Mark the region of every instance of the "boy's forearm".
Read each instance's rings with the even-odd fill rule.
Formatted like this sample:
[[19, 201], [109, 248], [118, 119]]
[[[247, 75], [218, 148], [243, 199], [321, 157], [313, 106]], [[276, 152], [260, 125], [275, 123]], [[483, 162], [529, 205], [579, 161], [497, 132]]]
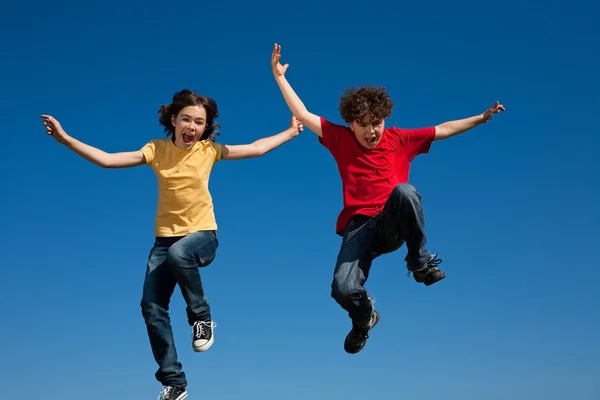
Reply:
[[485, 122], [483, 114], [480, 114], [475, 116], [458, 120], [448, 121], [436, 126], [435, 140], [439, 140], [444, 139], [460, 134], [476, 127], [484, 123]]
[[288, 106], [290, 110], [297, 118], [301, 119], [308, 111], [306, 107], [290, 85], [285, 76], [276, 77], [276, 81]]
[[305, 127], [307, 127], [319, 136], [322, 136], [321, 121], [320, 117], [310, 112], [295, 92], [285, 77], [286, 76], [277, 76], [275, 79], [290, 110], [295, 117], [303, 123]]

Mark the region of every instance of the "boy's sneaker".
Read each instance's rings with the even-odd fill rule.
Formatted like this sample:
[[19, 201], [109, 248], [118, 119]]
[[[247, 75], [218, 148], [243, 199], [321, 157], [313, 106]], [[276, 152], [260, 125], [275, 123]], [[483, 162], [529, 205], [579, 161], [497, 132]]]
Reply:
[[423, 283], [427, 286], [431, 285], [445, 278], [446, 276], [444, 272], [436, 267], [443, 261], [439, 258], [437, 253], [432, 256], [423, 269], [416, 271], [412, 271], [415, 281], [419, 283]]
[[347, 353], [354, 354], [359, 352], [366, 344], [369, 334], [372, 329], [378, 322], [380, 317], [377, 311], [373, 309], [370, 321], [366, 326], [359, 326], [354, 323], [352, 329], [348, 334], [345, 340], [344, 348]]
[[214, 341], [214, 334], [213, 330], [216, 325], [213, 321], [197, 321], [192, 325], [193, 337], [193, 347], [194, 351], [199, 352], [207, 351], [206, 350], [211, 347]]
[[163, 386], [163, 387], [158, 397], [158, 400], [182, 400], [186, 398], [188, 394], [186, 390], [182, 388], [174, 386]]

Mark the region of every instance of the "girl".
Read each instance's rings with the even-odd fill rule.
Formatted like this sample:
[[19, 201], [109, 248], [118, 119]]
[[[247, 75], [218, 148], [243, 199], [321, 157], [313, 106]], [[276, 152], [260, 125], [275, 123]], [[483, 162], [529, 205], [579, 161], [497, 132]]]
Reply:
[[154, 357], [159, 367], [154, 377], [163, 385], [158, 400], [181, 400], [187, 397], [187, 381], [177, 356], [168, 310], [170, 298], [177, 283], [180, 287], [187, 306], [186, 311], [193, 336], [192, 345], [195, 352], [206, 351], [215, 342], [213, 329], [216, 325], [212, 320], [209, 304], [203, 290], [199, 268], [209, 265], [215, 258], [218, 245], [217, 228], [211, 195], [208, 188], [210, 174], [215, 163], [221, 160], [236, 160], [261, 156], [280, 146], [298, 135], [304, 126], [292, 116], [290, 127], [279, 134], [258, 140], [250, 144], [233, 146], [215, 143], [214, 137], [220, 124], [214, 123], [219, 114], [216, 101], [186, 89], [174, 94], [171, 104], [161, 106], [159, 110], [159, 122], [164, 128], [167, 138], [150, 141], [139, 150], [110, 154], [81, 142], [67, 134], [56, 119], [49, 115], [41, 115], [47, 133], [57, 141], [85, 159], [103, 168], [125, 168], [147, 164], [154, 170], [158, 181], [158, 203], [155, 221], [155, 242], [149, 254], [141, 303], [141, 307]]

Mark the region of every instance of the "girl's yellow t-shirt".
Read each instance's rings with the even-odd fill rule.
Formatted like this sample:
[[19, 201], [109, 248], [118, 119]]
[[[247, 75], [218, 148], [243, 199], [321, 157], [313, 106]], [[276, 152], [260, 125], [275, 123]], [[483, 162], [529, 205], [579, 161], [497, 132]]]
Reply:
[[157, 177], [158, 183], [158, 201], [155, 222], [155, 235], [161, 237], [183, 236], [201, 230], [217, 230], [212, 197], [208, 188], [210, 175], [214, 164], [221, 159], [221, 145], [210, 140], [199, 141], [189, 150], [180, 149], [169, 139], [157, 139], [147, 143], [141, 150], [144, 155], [146, 164], [152, 167]]

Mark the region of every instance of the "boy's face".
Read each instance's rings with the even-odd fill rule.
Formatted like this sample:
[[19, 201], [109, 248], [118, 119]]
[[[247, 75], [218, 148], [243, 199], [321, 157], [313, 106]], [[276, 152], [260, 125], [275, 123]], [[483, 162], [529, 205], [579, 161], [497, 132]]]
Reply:
[[176, 117], [172, 115], [172, 124], [175, 129], [175, 145], [180, 148], [187, 150], [191, 149], [198, 140], [200, 139], [206, 128], [206, 110], [201, 106], [188, 106], [190, 107], [183, 108]]
[[382, 119], [375, 119], [371, 120], [371, 116], [367, 116], [361, 121], [354, 120], [350, 125], [351, 129], [359, 143], [364, 147], [368, 149], [372, 149], [376, 147], [380, 141], [385, 128], [385, 121]]

